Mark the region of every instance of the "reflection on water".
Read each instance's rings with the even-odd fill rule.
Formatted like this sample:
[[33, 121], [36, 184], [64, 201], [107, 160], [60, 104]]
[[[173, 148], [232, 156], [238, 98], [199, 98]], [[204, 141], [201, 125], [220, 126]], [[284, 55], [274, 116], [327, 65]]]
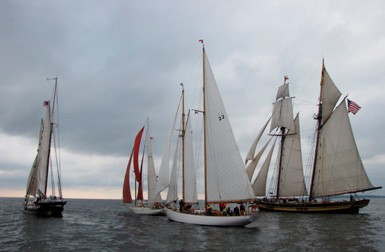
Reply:
[[306, 214], [262, 212], [257, 214], [255, 221], [246, 228], [227, 228], [198, 226], [168, 221], [166, 216], [139, 216], [129, 213], [119, 200], [69, 200], [62, 218], [39, 218], [22, 212], [22, 199], [0, 198], [0, 251], [46, 251], [55, 249], [60, 250], [91, 250], [104, 251], [129, 250], [182, 251], [221, 250], [284, 251], [381, 251], [385, 248], [385, 199], [372, 199], [368, 207], [364, 208], [360, 214]]

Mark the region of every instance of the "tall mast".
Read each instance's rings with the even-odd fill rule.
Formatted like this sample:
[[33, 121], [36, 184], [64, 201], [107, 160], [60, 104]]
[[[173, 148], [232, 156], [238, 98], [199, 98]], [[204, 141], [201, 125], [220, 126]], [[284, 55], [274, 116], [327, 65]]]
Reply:
[[[282, 127], [280, 128], [281, 132], [281, 143], [280, 150], [279, 165], [278, 169], [277, 186], [276, 198], [278, 201], [280, 194], [279, 196], [280, 188], [280, 181], [282, 166], [282, 157], [283, 149], [285, 138], [285, 127]], [[284, 78], [284, 85], [286, 84], [286, 80], [289, 78], [286, 76]]]
[[182, 86], [182, 120], [181, 124], [182, 134], [182, 198], [185, 202], [185, 164], [184, 160], [185, 156], [184, 151], [185, 153], [185, 110], [184, 91], [184, 87], [183, 83], [179, 84]]
[[205, 49], [203, 40], [199, 40], [202, 44], [202, 57], [203, 65], [202, 63], [203, 71], [203, 115], [204, 141], [204, 182], [205, 202], [205, 211], [207, 211], [207, 200], [208, 202], [207, 195], [207, 169], [206, 146], [206, 105], [205, 88], [206, 84], [205, 61]]
[[[55, 78], [47, 78], [47, 81], [53, 80], [55, 81], [53, 98], [52, 101], [52, 108], [51, 110], [51, 105], [49, 102], [48, 111], [49, 109], [50, 127], [49, 145], [48, 149], [46, 173], [45, 189], [44, 194], [45, 196], [47, 193], [47, 186], [50, 158], [51, 150], [51, 146], [53, 131], [53, 124], [54, 116], [55, 106], [57, 95], [57, 77], [53, 77]], [[61, 189], [61, 184], [59, 172], [58, 173], [58, 180], [59, 194], [60, 198], [62, 196]], [[60, 168], [58, 166], [58, 172]], [[60, 152], [60, 147], [59, 150]]]
[[313, 192], [314, 181], [316, 168], [317, 164], [318, 148], [319, 148], [320, 134], [322, 119], [322, 103], [321, 99], [322, 95], [323, 83], [325, 68], [324, 63], [324, 59], [322, 62], [322, 69], [320, 87], [320, 92], [318, 110], [318, 114], [316, 118], [315, 118], [317, 121], [316, 144], [314, 158], [311, 181], [310, 186], [309, 201], [311, 201], [314, 199]]

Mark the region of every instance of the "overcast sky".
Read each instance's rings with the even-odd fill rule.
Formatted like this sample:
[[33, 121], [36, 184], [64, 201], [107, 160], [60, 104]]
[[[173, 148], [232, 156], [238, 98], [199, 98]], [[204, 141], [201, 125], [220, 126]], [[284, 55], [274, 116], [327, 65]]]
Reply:
[[[40, 119], [44, 114], [42, 102], [52, 96], [53, 84], [45, 79], [58, 76], [59, 94], [63, 192], [65, 197], [106, 198], [121, 198], [123, 177], [135, 135], [150, 117], [157, 168], [159, 168], [163, 145], [174, 115], [181, 91], [179, 84], [184, 82], [186, 90], [187, 108], [199, 104], [201, 53], [201, 44], [197, 41], [204, 38], [206, 50], [243, 158], [259, 130], [270, 115], [277, 88], [282, 84], [284, 74], [289, 76], [291, 96], [295, 96], [294, 111], [300, 114], [305, 167], [308, 162], [309, 144], [314, 126], [313, 114], [317, 111], [322, 58], [331, 77], [342, 93], [363, 107], [358, 113], [350, 116], [358, 147], [369, 177], [375, 186], [385, 186], [385, 142], [383, 109], [385, 105], [385, 1], [373, 1], [195, 1], [38, 1], [2, 0], [0, 7], [0, 196], [24, 197], [27, 178], [36, 152]], [[385, 195], [384, 189], [369, 193]]]

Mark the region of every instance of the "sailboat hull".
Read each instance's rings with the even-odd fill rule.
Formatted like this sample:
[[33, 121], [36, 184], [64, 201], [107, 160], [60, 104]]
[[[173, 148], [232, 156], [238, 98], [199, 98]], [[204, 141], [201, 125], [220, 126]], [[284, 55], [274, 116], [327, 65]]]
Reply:
[[165, 213], [166, 213], [168, 218], [172, 221], [191, 224], [209, 226], [244, 226], [250, 223], [250, 215], [240, 216], [210, 216], [198, 214], [181, 213], [168, 208], [164, 208]]
[[370, 200], [367, 199], [347, 201], [323, 202], [299, 202], [287, 203], [267, 201], [258, 201], [258, 209], [261, 211], [287, 212], [304, 213], [359, 213], [359, 209], [364, 207], [368, 205]]
[[53, 200], [47, 199], [49, 200], [43, 200], [35, 202], [30, 202], [26, 203], [24, 207], [24, 211], [27, 213], [48, 217], [62, 217], [62, 213], [64, 209], [64, 205], [66, 204], [66, 201], [62, 200]]
[[129, 210], [135, 214], [140, 215], [151, 215], [156, 216], [165, 215], [164, 210], [163, 208], [155, 209], [154, 209], [147, 207], [143, 207], [128, 205], [129, 204], [125, 205], [129, 208]]

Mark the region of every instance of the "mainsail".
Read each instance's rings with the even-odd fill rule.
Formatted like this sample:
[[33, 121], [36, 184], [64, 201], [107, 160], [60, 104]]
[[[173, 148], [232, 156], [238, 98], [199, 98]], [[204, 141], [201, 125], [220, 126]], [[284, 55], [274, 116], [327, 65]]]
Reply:
[[335, 85], [327, 72], [324, 63], [322, 69], [319, 111], [318, 116], [317, 141], [315, 151], [315, 155], [312, 178], [310, 188], [310, 199], [319, 196], [330, 196], [376, 189], [381, 187], [373, 187], [368, 177], [364, 168], [357, 148], [345, 103], [346, 96], [334, 110], [334, 107], [342, 94]]
[[33, 164], [28, 180], [27, 187], [27, 195], [33, 195], [42, 194], [45, 196], [47, 193], [47, 180], [48, 176], [49, 160], [51, 141], [52, 132], [51, 119], [51, 109], [49, 100], [43, 103], [47, 110], [44, 118], [41, 123], [39, 138], [39, 145], [36, 157]]
[[235, 140], [225, 108], [206, 54], [203, 47], [204, 71], [204, 89], [205, 95], [204, 100], [205, 134], [206, 175], [207, 195], [206, 203], [215, 202], [237, 202], [254, 198], [250, 183], [238, 148]]
[[134, 166], [134, 171], [136, 179], [135, 179], [138, 184], [140, 185], [139, 187], [138, 194], [136, 198], [142, 200], [143, 198], [143, 188], [141, 185], [142, 183], [141, 175], [141, 171], [139, 169], [139, 154], [140, 144], [142, 136], [144, 130], [144, 126], [138, 133], [135, 138], [134, 144], [126, 170], [124, 182], [123, 187], [123, 202], [126, 203], [131, 203], [132, 201], [131, 191], [130, 184], [130, 173], [131, 163], [133, 160]]

